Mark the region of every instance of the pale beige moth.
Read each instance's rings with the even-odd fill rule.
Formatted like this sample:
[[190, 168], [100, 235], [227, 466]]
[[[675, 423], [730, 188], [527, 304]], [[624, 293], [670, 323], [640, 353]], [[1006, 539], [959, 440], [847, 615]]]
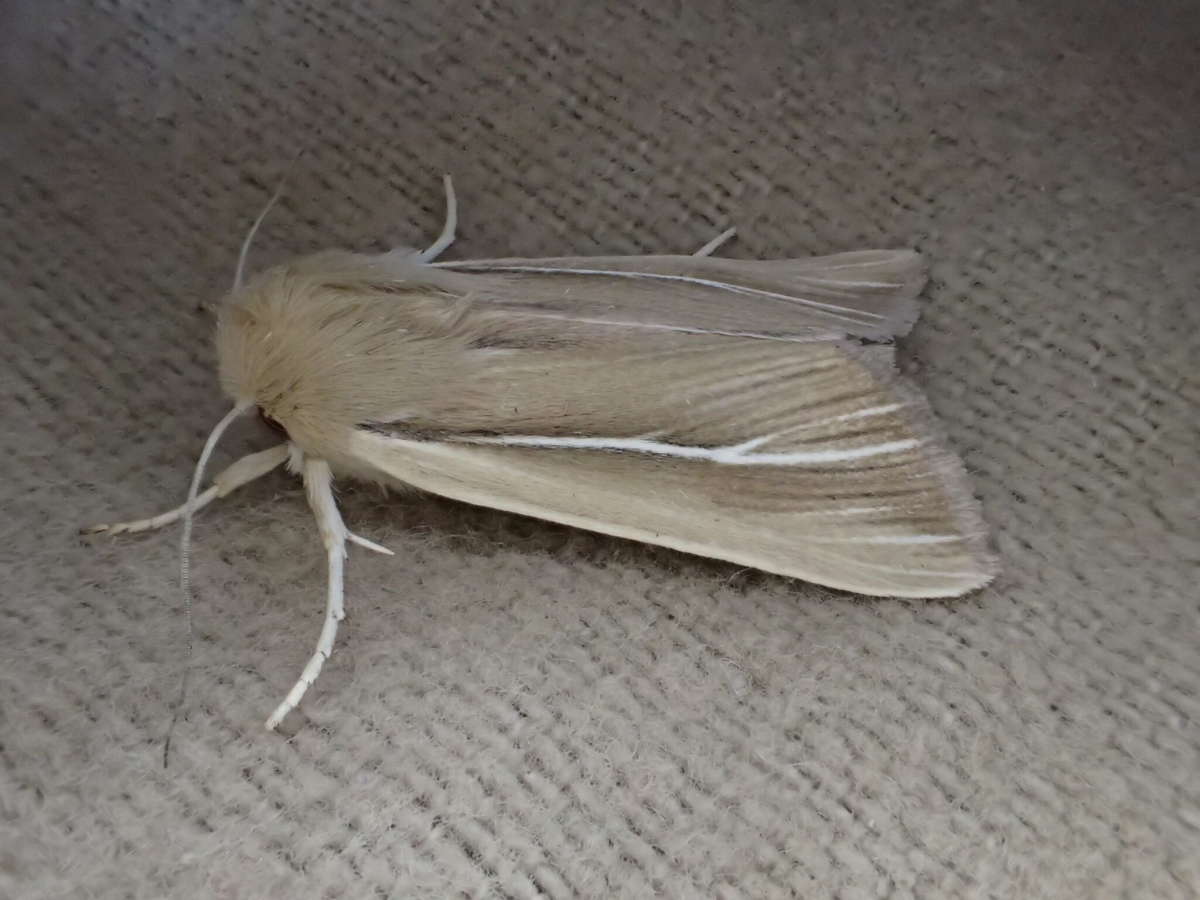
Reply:
[[[812, 258], [749, 261], [712, 256], [728, 232], [694, 254], [436, 261], [455, 239], [454, 191], [447, 178], [448, 219], [440, 237], [427, 251], [396, 250], [375, 256], [329, 250], [242, 278], [247, 236], [234, 288], [220, 305], [216, 342], [221, 384], [235, 406], [209, 437], [187, 504], [152, 519], [98, 527], [109, 532], [138, 531], [183, 519], [186, 545], [192, 511], [285, 463], [303, 478], [329, 561], [327, 609], [317, 648], [295, 685], [266, 722], [273, 729], [300, 700], [332, 650], [343, 607], [343, 562], [348, 541], [385, 550], [346, 529], [331, 490], [335, 477], [422, 489], [448, 498], [686, 551], [861, 594], [929, 598], [958, 596], [988, 583], [995, 569], [979, 510], [959, 461], [948, 449], [920, 392], [896, 373], [892, 341], [913, 327], [927, 271], [920, 255], [908, 250], [865, 250]], [[238, 460], [200, 492], [202, 468], [223, 428], [237, 416], [256, 409], [283, 431], [285, 442]]]

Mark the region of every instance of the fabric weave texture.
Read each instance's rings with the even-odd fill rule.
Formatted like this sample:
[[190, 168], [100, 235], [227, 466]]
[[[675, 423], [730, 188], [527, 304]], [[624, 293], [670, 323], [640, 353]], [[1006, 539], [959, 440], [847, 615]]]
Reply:
[[[9, 0], [0, 11], [0, 402], [3, 406], [0, 569], [0, 898], [965, 898], [1194, 897], [1200, 894], [1200, 531], [1196, 485], [1200, 484], [1200, 198], [1200, 7], [1193, 3], [1035, 2], [613, 2]], [[921, 320], [899, 351], [973, 475], [1004, 571], [988, 589], [954, 602], [880, 601], [425, 496], [392, 497], [340, 482], [347, 526], [395, 550], [391, 559], [352, 548], [339, 642], [289, 738], [261, 728], [311, 652], [322, 618], [324, 561], [300, 483], [281, 471], [204, 511], [195, 527], [196, 647], [188, 706], [165, 771], [160, 748], [178, 682], [184, 638], [175, 532], [83, 539], [79, 526], [157, 513], [180, 502], [205, 434], [228, 407], [214, 378], [211, 305], [228, 287], [244, 231], [286, 171], [289, 183], [251, 254], [253, 268], [326, 247], [424, 246], [442, 223], [441, 173], [454, 174], [462, 220], [452, 258], [692, 251], [732, 224], [740, 234], [722, 253], [760, 258], [915, 245], [933, 264]], [[249, 420], [229, 433], [214, 466], [273, 440]]]

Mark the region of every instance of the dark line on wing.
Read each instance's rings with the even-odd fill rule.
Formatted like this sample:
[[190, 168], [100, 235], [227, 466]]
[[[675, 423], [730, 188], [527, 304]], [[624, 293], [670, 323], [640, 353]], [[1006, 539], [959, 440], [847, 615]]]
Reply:
[[[446, 441], [458, 437], [461, 433], [439, 428], [406, 425], [405, 423], [369, 421], [356, 424], [356, 429], [385, 437], [422, 442]], [[482, 436], [497, 436], [496, 432], [487, 433], [483, 432], [477, 432]]]

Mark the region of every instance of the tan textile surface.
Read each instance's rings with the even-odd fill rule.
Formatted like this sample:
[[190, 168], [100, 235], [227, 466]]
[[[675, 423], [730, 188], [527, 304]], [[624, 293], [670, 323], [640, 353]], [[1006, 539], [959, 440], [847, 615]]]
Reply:
[[[0, 634], [0, 898], [597, 897], [1193, 897], [1200, 893], [1200, 413], [1200, 81], [1200, 8], [1194, 3], [1055, 3], [385, 2], [153, 0], [9, 3], [0, 11], [0, 272], [3, 438]], [[196, 524], [197, 641], [190, 701], [166, 772], [159, 752], [184, 648], [174, 529], [137, 537], [81, 539], [78, 525], [157, 512], [180, 502], [205, 433], [227, 408], [213, 377], [208, 303], [226, 290], [245, 228], [298, 152], [285, 197], [262, 230], [253, 266], [329, 246], [370, 249], [427, 243], [441, 226], [441, 172], [456, 176], [463, 226], [451, 257], [690, 251], [735, 224], [731, 256], [765, 257], [914, 244], [934, 262], [923, 318], [901, 351], [974, 476], [1005, 570], [993, 587], [956, 603], [878, 601], [427, 497], [389, 498], [343, 483], [339, 491], [349, 527], [395, 549], [395, 558], [351, 552], [347, 620], [292, 740], [260, 727], [311, 651], [322, 618], [324, 559], [298, 482], [280, 472], [207, 510]], [[215, 464], [270, 440], [248, 421], [232, 431]]]

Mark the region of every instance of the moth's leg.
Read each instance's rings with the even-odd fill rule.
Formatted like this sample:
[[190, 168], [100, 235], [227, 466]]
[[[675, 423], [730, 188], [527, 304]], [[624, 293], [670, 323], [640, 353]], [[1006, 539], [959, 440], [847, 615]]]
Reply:
[[389, 556], [394, 555], [393, 551], [381, 545], [371, 541], [354, 533], [347, 531], [347, 538], [348, 540], [365, 548]]
[[[300, 447], [293, 443], [288, 445], [287, 468], [291, 474], [304, 476], [305, 456]], [[387, 555], [394, 555], [392, 551], [387, 548], [351, 532], [347, 531], [347, 539], [368, 549]]]
[[437, 239], [423, 252], [417, 256], [419, 261], [427, 263], [432, 262], [454, 243], [456, 238], [457, 210], [456, 197], [451, 177], [448, 173], [444, 178], [444, 184], [446, 199], [446, 216], [443, 228]]
[[[197, 496], [194, 509], [198, 511], [216, 499], [222, 497], [268, 473], [286, 460], [289, 452], [288, 443], [242, 457], [216, 476], [211, 486]], [[170, 524], [184, 517], [187, 503], [162, 514], [140, 520], [110, 524], [100, 524], [82, 529], [84, 533], [107, 532], [111, 534], [143, 532]]]
[[318, 678], [324, 662], [332, 653], [339, 621], [344, 617], [344, 561], [346, 557], [346, 541], [350, 539], [332, 493], [332, 472], [324, 460], [305, 459], [304, 464], [304, 478], [307, 495], [316, 520], [326, 552], [328, 572], [326, 615], [316, 648], [293, 687], [265, 723], [268, 730], [274, 730], [289, 712], [297, 706], [307, 690]]
[[304, 472], [304, 465], [305, 459], [304, 454], [300, 447], [293, 443], [288, 443], [287, 471], [291, 474], [303, 477]]
[[701, 257], [710, 255], [722, 246], [736, 235], [736, 227], [731, 227], [720, 234], [707, 243], [692, 255]]

